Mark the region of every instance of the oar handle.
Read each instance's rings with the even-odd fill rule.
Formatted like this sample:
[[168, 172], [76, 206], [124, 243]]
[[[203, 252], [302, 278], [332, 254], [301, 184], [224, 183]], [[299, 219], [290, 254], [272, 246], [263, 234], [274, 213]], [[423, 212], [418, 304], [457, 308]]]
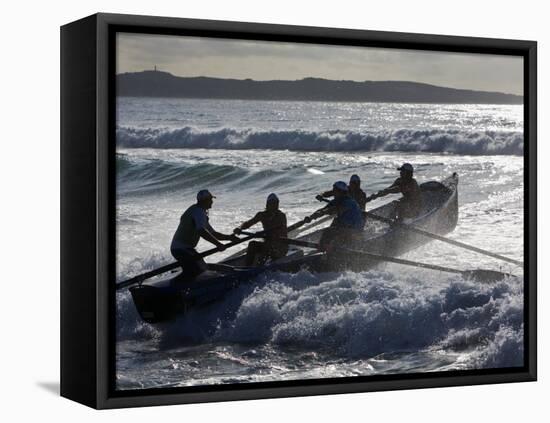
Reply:
[[[383, 191], [380, 191], [365, 198], [366, 202], [369, 202], [379, 197], [382, 192]], [[318, 201], [323, 202], [329, 203], [331, 200], [328, 199], [321, 196], [318, 196], [316, 197]]]
[[[290, 234], [294, 231], [302, 227], [306, 222], [305, 220], [302, 220], [288, 227], [287, 228], [287, 233]], [[247, 250], [241, 250], [232, 255], [227, 258], [225, 258], [229, 260], [240, 256]], [[314, 226], [319, 225], [317, 224], [323, 223], [324, 219], [321, 219], [315, 223], [304, 228], [303, 231], [307, 230]]]
[[366, 198], [366, 202], [369, 202], [376, 199], [380, 197], [384, 194], [384, 190], [380, 191], [378, 191], [378, 192], [371, 195]]

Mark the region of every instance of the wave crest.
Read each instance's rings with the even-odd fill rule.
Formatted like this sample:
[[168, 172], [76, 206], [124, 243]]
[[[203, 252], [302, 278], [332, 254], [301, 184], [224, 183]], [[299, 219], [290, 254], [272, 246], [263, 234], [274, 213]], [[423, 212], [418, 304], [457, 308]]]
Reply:
[[523, 155], [524, 141], [522, 132], [445, 130], [439, 129], [419, 130], [403, 129], [392, 131], [366, 131], [362, 132], [335, 130], [318, 132], [301, 130], [257, 131], [250, 129], [241, 130], [230, 128], [208, 131], [201, 131], [188, 127], [173, 129], [117, 127], [117, 146], [127, 148], [196, 148], [237, 150], [242, 149], [263, 149], [305, 151], [352, 151], [421, 152], [478, 155]]

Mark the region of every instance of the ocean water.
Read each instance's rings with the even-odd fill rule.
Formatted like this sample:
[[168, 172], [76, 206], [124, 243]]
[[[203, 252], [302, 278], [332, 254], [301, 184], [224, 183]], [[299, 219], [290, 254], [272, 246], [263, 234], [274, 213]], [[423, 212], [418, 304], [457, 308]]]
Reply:
[[[413, 163], [418, 182], [443, 179], [456, 171], [459, 175], [459, 223], [449, 237], [523, 261], [523, 110], [522, 106], [275, 102], [261, 101], [119, 98], [117, 108], [117, 281], [172, 261], [168, 248], [182, 212], [193, 203], [197, 190], [207, 188], [217, 196], [209, 218], [214, 229], [227, 233], [265, 206], [265, 197], [275, 191], [291, 224], [322, 206], [314, 197], [337, 180], [347, 180], [354, 172], [361, 176], [367, 195], [387, 186], [398, 176], [397, 167], [404, 162]], [[313, 274], [303, 271], [297, 274], [267, 273], [231, 293], [225, 300], [165, 324], [151, 325], [140, 321], [128, 291], [117, 292], [117, 388], [127, 389], [418, 372], [521, 366], [523, 362], [523, 269], [435, 241], [408, 253], [404, 258], [462, 269], [484, 268], [512, 272], [515, 276], [499, 282], [481, 284], [450, 274], [387, 264], [367, 272]], [[238, 251], [238, 247], [208, 258], [213, 262]], [[398, 197], [391, 196], [368, 203], [371, 209]], [[209, 248], [209, 244], [201, 241], [198, 250]]]

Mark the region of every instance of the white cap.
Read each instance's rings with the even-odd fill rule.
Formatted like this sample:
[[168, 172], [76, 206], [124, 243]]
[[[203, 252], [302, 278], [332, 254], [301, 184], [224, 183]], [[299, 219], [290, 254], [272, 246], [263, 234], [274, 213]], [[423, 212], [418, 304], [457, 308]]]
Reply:
[[204, 189], [202, 190], [200, 190], [197, 194], [197, 201], [199, 201], [210, 198], [217, 198], [211, 194], [208, 190]]
[[340, 190], [338, 191], [348, 192], [348, 185], [344, 182], [342, 181], [338, 181], [333, 184], [333, 189]]
[[359, 182], [361, 181], [359, 176], [357, 174], [353, 174], [350, 179], [350, 182]]
[[267, 202], [273, 201], [277, 201], [278, 203], [279, 199], [275, 193], [270, 193], [272, 194], [269, 194], [267, 198]]

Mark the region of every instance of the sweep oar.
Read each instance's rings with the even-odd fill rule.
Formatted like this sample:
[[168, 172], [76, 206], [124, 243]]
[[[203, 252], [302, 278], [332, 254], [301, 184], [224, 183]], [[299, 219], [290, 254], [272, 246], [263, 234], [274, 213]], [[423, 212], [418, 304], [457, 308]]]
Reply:
[[377, 215], [370, 212], [365, 212], [366, 216], [376, 220], [408, 230], [446, 243], [456, 246], [494, 258], [520, 266], [523, 266], [523, 262], [507, 257], [467, 244], [444, 237], [416, 227], [411, 225], [407, 225], [402, 223], [396, 222], [394, 220]]
[[[412, 261], [389, 256], [371, 253], [364, 251], [357, 250], [346, 248], [340, 248], [340, 251], [351, 254], [363, 256], [369, 259], [380, 261], [390, 262], [403, 265], [440, 271], [451, 273], [460, 274], [466, 278], [471, 278], [479, 280], [492, 281], [496, 281], [512, 275], [496, 271], [483, 269], [465, 270], [460, 270], [452, 268], [430, 264]], [[320, 244], [311, 242], [286, 238], [279, 238], [280, 240], [289, 244], [321, 250]]]

